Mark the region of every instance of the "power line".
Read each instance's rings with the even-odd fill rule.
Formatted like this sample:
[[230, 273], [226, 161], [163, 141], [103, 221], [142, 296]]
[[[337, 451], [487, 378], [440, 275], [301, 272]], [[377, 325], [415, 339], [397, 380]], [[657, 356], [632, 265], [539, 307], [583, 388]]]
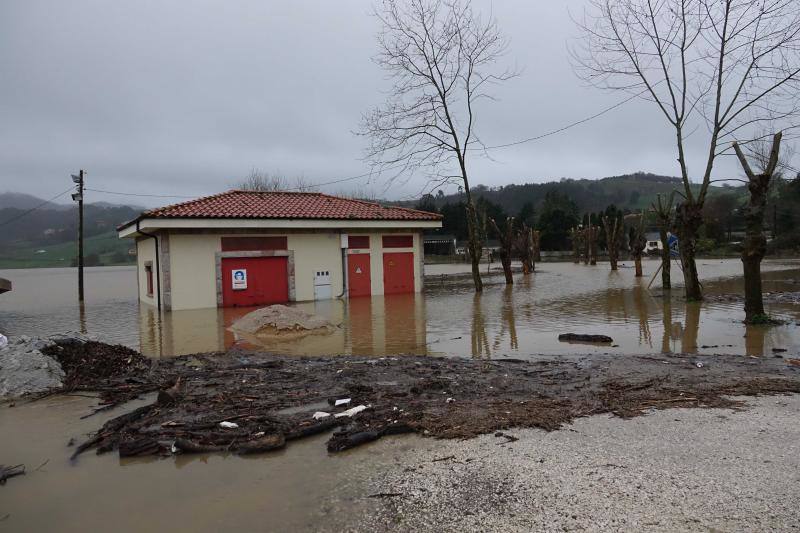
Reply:
[[151, 194], [139, 193], [133, 193], [114, 191], [105, 190], [90, 188], [86, 188], [85, 190], [94, 192], [98, 192], [108, 194], [120, 195], [125, 196], [147, 197], [170, 198], [196, 198], [196, 196], [176, 195]]
[[[600, 117], [620, 107], [647, 92], [646, 90], [629, 97], [592, 115], [539, 135], [503, 144], [477, 148], [467, 148], [471, 151], [481, 151], [505, 148], [519, 145], [539, 140], [565, 131]], [[374, 175], [376, 171], [370, 171], [361, 174], [337, 179], [325, 182], [283, 189], [285, 191], [301, 191], [355, 180]], [[125, 196], [163, 198], [196, 198], [197, 196], [133, 193], [87, 188], [88, 191]], [[377, 173], [404, 168], [407, 164], [403, 163], [380, 169]]]
[[533, 137], [498, 145], [479, 148], [472, 148], [469, 150], [474, 150], [479, 151], [497, 149], [515, 146], [545, 138], [562, 132], [600, 117], [610, 112], [639, 97], [648, 90], [633, 95], [621, 101], [590, 116], [571, 123], [564, 126]]
[[47, 200], [46, 200], [32, 208], [31, 208], [24, 212], [1, 223], [0, 222], [0, 227], [3, 227], [14, 222], [53, 201], [73, 190], [73, 188], [71, 187], [65, 191], [58, 194]]

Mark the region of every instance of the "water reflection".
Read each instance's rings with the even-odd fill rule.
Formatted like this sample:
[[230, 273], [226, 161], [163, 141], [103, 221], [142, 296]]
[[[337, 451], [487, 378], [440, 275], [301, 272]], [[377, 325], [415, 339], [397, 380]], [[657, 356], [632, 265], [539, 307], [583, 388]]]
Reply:
[[[84, 308], [77, 306], [71, 269], [3, 272], [15, 281], [15, 291], [0, 296], [0, 332], [8, 334], [37, 334], [82, 329], [109, 341], [130, 345], [153, 357], [166, 357], [187, 353], [221, 351], [236, 345], [280, 354], [315, 355], [353, 354], [371, 356], [410, 354], [491, 358], [602, 352], [628, 354], [660, 352], [729, 353], [758, 356], [771, 355], [773, 347], [800, 352], [800, 306], [789, 304], [767, 304], [768, 312], [789, 322], [781, 327], [744, 326], [742, 304], [710, 300], [687, 305], [679, 288], [665, 292], [646, 289], [647, 274], [639, 280], [624, 266], [614, 273], [601, 266], [543, 263], [531, 277], [516, 276], [515, 285], [506, 288], [500, 275], [488, 278], [483, 294], [473, 293], [468, 275], [439, 274], [428, 278], [424, 294], [358, 298], [296, 304], [300, 309], [325, 316], [340, 327], [331, 335], [313, 335], [298, 341], [260, 339], [234, 333], [229, 326], [252, 309], [242, 308], [178, 311], [159, 315], [154, 308], [136, 303], [135, 271], [128, 269], [89, 269], [87, 273], [87, 301]], [[766, 262], [764, 291], [797, 291], [800, 269]], [[614, 347], [558, 343], [558, 333], [600, 333], [614, 338]], [[707, 294], [742, 293], [741, 278], [704, 279]], [[734, 274], [742, 267], [738, 261], [701, 264], [703, 273]], [[647, 261], [644, 268], [652, 274], [658, 261]]]

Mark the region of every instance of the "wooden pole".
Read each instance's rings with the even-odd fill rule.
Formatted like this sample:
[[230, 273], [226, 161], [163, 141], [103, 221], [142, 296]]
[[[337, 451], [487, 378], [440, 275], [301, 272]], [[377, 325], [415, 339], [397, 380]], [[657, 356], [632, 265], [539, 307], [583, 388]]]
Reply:
[[79, 302], [84, 303], [84, 202], [83, 198], [84, 190], [84, 170], [81, 169], [79, 173], [80, 180], [78, 185], [79, 191], [78, 209], [79, 213], [78, 242], [78, 280]]

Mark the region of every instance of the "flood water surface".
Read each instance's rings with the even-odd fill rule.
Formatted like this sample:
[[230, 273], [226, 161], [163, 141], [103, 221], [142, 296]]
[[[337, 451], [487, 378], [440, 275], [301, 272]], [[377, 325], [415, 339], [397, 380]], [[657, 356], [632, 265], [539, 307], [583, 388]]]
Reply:
[[[603, 352], [623, 354], [679, 351], [703, 354], [723, 353], [762, 356], [779, 347], [795, 355], [800, 349], [800, 311], [797, 304], [767, 304], [768, 312], [788, 323], [777, 327], [744, 327], [741, 302], [719, 302], [712, 298], [700, 304], [686, 304], [677, 288], [671, 294], [646, 287], [658, 262], [647, 261], [645, 278], [636, 280], [630, 267], [611, 273], [605, 263], [594, 267], [561, 263], [541, 263], [532, 277], [517, 276], [514, 287], [504, 287], [502, 275], [489, 275], [483, 295], [474, 295], [465, 264], [428, 267], [423, 294], [295, 304], [304, 309], [324, 315], [340, 325], [333, 334], [253, 346], [254, 339], [237, 338], [228, 326], [250, 309], [208, 309], [160, 314], [136, 301], [135, 270], [128, 267], [87, 269], [87, 302], [82, 312], [75, 304], [75, 273], [73, 269], [19, 270], [0, 272], [14, 282], [14, 291], [0, 296], [0, 333], [39, 335], [82, 328], [106, 341], [124, 343], [154, 357], [220, 350], [236, 345], [287, 354], [414, 354], [488, 358], [529, 358]], [[69, 462], [71, 438], [79, 443], [122, 409], [80, 419], [97, 404], [90, 396], [58, 396], [30, 403], [0, 404], [0, 464], [26, 464], [28, 473], [0, 488], [0, 531], [220, 531], [290, 531], [319, 529], [338, 513], [348, 513], [365, 501], [362, 481], [377, 469], [405, 467], [394, 463], [399, 452], [418, 444], [418, 437], [400, 436], [336, 455], [326, 453], [326, 434], [299, 441], [280, 452], [246, 458], [222, 454], [182, 456], [160, 459], [120, 460], [116, 454], [82, 455], [76, 465]], [[707, 295], [742, 293], [739, 260], [703, 261], [699, 265]], [[764, 265], [764, 291], [800, 291], [800, 263], [767, 261]], [[558, 333], [602, 333], [614, 338], [614, 345], [599, 346], [558, 342]], [[144, 398], [123, 407], [128, 410], [153, 399]]]
[[[396, 355], [409, 354], [466, 357], [503, 357], [526, 358], [547, 355], [602, 352], [628, 354], [659, 352], [723, 353], [754, 355], [770, 354], [773, 348], [800, 350], [800, 306], [789, 303], [767, 303], [768, 312], [788, 323], [778, 327], [744, 327], [742, 302], [709, 300], [687, 305], [682, 296], [680, 272], [673, 268], [674, 290], [662, 293], [659, 279], [647, 288], [658, 261], [645, 261], [645, 276], [636, 280], [629, 262], [613, 273], [606, 264], [588, 266], [569, 263], [542, 263], [531, 277], [516, 276], [516, 285], [507, 288], [496, 267], [486, 279], [486, 289], [480, 296], [473, 293], [467, 265], [427, 265], [425, 289], [422, 294], [297, 303], [304, 310], [325, 316], [339, 326], [334, 333], [284, 341], [240, 337], [230, 329], [231, 323], [253, 309], [243, 308], [185, 310], [159, 314], [153, 307], [136, 302], [135, 268], [127, 267], [87, 269], [87, 301], [82, 313], [75, 303], [75, 269], [14, 270], [0, 273], [14, 282], [14, 291], [0, 296], [0, 333], [38, 335], [81, 328], [107, 341], [125, 344], [154, 357], [225, 350], [233, 345], [284, 354], [311, 355]], [[699, 269], [707, 295], [743, 293], [740, 260], [699, 260]], [[800, 291], [800, 263], [793, 261], [764, 261], [764, 291]], [[606, 334], [614, 339], [613, 345], [598, 346], [558, 342], [559, 333]]]

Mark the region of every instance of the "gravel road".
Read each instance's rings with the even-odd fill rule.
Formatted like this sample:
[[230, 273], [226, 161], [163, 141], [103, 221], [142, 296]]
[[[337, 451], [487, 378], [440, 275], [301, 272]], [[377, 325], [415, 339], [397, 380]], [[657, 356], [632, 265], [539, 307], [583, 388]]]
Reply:
[[738, 411], [723, 409], [671, 409], [628, 420], [603, 415], [580, 419], [559, 431], [548, 432], [534, 429], [504, 431], [518, 440], [492, 435], [461, 441], [417, 440], [418, 445], [398, 450], [393, 468], [373, 474], [363, 498], [354, 503], [358, 512], [341, 515], [327, 524], [332, 529], [358, 531], [773, 531], [800, 530], [800, 395], [745, 398], [748, 408]]

